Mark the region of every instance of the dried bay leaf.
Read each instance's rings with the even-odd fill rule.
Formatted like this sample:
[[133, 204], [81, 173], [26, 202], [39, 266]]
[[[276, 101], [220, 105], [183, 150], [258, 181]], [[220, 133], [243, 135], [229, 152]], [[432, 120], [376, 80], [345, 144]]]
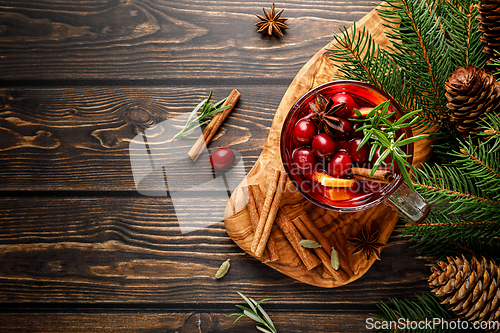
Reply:
[[215, 275], [215, 279], [219, 279], [225, 276], [227, 273], [230, 267], [230, 259], [228, 259], [222, 263]]
[[334, 269], [334, 270], [338, 270], [340, 266], [340, 260], [338, 252], [332, 247], [331, 256], [331, 264]]
[[305, 248], [312, 249], [316, 248], [320, 248], [321, 246], [320, 244], [315, 241], [306, 239], [302, 239], [299, 244]]

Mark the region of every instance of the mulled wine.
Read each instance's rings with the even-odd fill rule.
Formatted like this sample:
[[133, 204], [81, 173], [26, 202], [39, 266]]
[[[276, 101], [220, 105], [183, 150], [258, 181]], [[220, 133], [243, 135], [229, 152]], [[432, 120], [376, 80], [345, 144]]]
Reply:
[[[383, 92], [369, 84], [357, 81], [344, 80], [329, 82], [313, 89], [300, 98], [292, 107], [284, 123], [281, 136], [281, 150], [282, 160], [289, 177], [295, 186], [307, 199], [324, 208], [345, 212], [356, 211], [369, 208], [383, 201], [395, 191], [403, 181], [389, 155], [378, 169], [388, 168], [395, 176], [395, 182], [386, 183], [356, 179], [353, 174], [353, 168], [371, 169], [378, 156], [378, 150], [370, 161], [370, 142], [360, 147], [363, 133], [355, 130], [360, 127], [360, 123], [351, 120], [358, 117], [354, 112], [355, 107], [364, 115], [384, 101], [391, 100], [389, 112], [395, 111], [394, 121], [403, 115], [399, 105]], [[404, 147], [408, 156], [413, 153], [413, 144]], [[407, 138], [412, 136], [411, 129], [405, 128]], [[407, 159], [411, 164], [411, 158]]]

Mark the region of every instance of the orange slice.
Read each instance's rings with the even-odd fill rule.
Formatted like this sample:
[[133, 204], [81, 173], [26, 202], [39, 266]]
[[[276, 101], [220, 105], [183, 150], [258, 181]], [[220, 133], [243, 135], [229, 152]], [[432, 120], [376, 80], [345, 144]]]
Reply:
[[336, 178], [323, 171], [313, 171], [313, 172], [310, 178], [324, 186], [329, 187], [350, 187], [355, 183], [355, 179], [350, 179]]
[[344, 188], [333, 188], [327, 190], [328, 198], [332, 201], [340, 201], [349, 200], [353, 198], [354, 198], [354, 196], [352, 192], [347, 190]]
[[355, 179], [345, 179], [330, 177], [325, 177], [320, 181], [321, 185], [328, 187], [350, 187], [355, 183]]

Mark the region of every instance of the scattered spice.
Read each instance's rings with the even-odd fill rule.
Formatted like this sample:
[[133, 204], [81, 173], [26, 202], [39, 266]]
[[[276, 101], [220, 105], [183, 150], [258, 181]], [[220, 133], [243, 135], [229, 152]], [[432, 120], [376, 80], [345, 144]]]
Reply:
[[332, 246], [331, 257], [331, 265], [334, 270], [338, 270], [340, 266], [340, 261], [339, 254]]
[[320, 244], [313, 240], [306, 239], [302, 239], [300, 242], [300, 246], [301, 245], [305, 248], [311, 249], [320, 248], [321, 246]]
[[219, 279], [225, 276], [229, 270], [230, 266], [230, 259], [228, 259], [222, 263], [215, 275], [215, 279]]
[[284, 10], [284, 9], [280, 10], [276, 15], [275, 12], [275, 4], [273, 3], [270, 14], [267, 12], [265, 8], [262, 8], [264, 12], [265, 16], [255, 14], [260, 21], [255, 24], [259, 28], [257, 32], [262, 33], [267, 33], [269, 35], [277, 34], [279, 36], [283, 36], [282, 29], [290, 29], [284, 22], [288, 20], [285, 18], [279, 18]]
[[[314, 253], [318, 256], [325, 270], [329, 272], [333, 277], [339, 280], [341, 277], [339, 273], [334, 270], [331, 264], [331, 259], [325, 249], [321, 246], [313, 249]], [[315, 241], [319, 238], [314, 237], [310, 230], [306, 226], [302, 221], [300, 217], [298, 217], [293, 220], [293, 223], [302, 235], [302, 236]], [[329, 241], [327, 242], [328, 248], [330, 247]]]
[[241, 95], [238, 90], [234, 89], [230, 94], [225, 100], [221, 107], [224, 110], [221, 112], [216, 114], [208, 124], [202, 133], [188, 153], [194, 163], [201, 154], [203, 150], [211, 141], [222, 124], [234, 107], [236, 103]]
[[381, 248], [383, 247], [383, 243], [378, 242], [379, 229], [374, 232], [370, 232], [363, 226], [362, 230], [358, 236], [354, 238], [348, 239], [347, 240], [354, 245], [355, 245], [355, 249], [352, 254], [360, 253], [366, 256], [366, 259], [369, 260], [371, 255], [375, 256], [377, 260], [381, 260], [380, 255]]

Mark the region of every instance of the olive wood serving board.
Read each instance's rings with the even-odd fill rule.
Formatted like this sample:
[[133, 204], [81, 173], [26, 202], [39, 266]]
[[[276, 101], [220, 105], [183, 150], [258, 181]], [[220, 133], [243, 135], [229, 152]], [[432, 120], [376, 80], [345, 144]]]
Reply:
[[[282, 273], [299, 281], [316, 286], [329, 288], [342, 286], [357, 279], [366, 273], [376, 259], [372, 254], [368, 260], [361, 253], [353, 254], [355, 246], [346, 240], [358, 236], [363, 226], [373, 232], [378, 230], [378, 242], [385, 245], [397, 222], [399, 215], [383, 204], [367, 210], [354, 213], [338, 213], [315, 206], [296, 191], [292, 183], [288, 180], [285, 192], [279, 205], [292, 220], [304, 214], [317, 225], [338, 252], [340, 259], [339, 277], [334, 278], [320, 266], [308, 271], [280, 229], [275, 225], [273, 231], [279, 254], [278, 261], [264, 263]], [[224, 220], [227, 233], [238, 246], [250, 255], [254, 256], [250, 249], [253, 238], [253, 230], [246, 204], [248, 199], [248, 191], [246, 187], [251, 184], [258, 184], [264, 194], [267, 189], [267, 181], [275, 168], [284, 171], [280, 155], [280, 138], [282, 125], [291, 106], [304, 94], [313, 87], [331, 80], [337, 70], [333, 61], [329, 59], [328, 52], [323, 48], [313, 56], [298, 73], [284, 95], [274, 117], [267, 141], [259, 158], [246, 177], [233, 193], [227, 205]], [[366, 28], [381, 47], [388, 47], [390, 42], [385, 35], [382, 21], [375, 8], [357, 23], [357, 30]], [[413, 164], [419, 165], [430, 157], [431, 146], [429, 141], [421, 140], [416, 143]], [[331, 47], [330, 43], [325, 47]]]

